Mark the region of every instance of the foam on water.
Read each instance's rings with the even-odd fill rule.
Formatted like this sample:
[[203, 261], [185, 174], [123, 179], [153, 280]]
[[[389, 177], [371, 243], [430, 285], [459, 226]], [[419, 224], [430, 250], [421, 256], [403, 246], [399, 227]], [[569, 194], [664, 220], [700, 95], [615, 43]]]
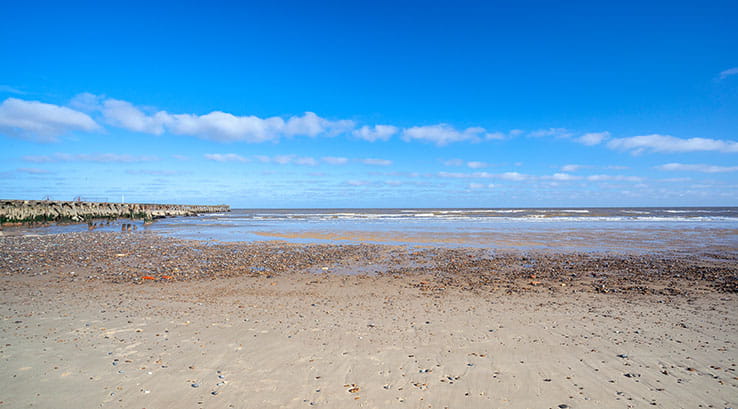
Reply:
[[[235, 209], [229, 213], [206, 214], [198, 217], [181, 217], [161, 219], [149, 225], [140, 224], [139, 230], [192, 239], [234, 241], [249, 241], [275, 239], [299, 242], [349, 242], [370, 236], [374, 242], [445, 245], [449, 243], [488, 247], [542, 245], [555, 247], [565, 242], [582, 247], [614, 248], [616, 240], [618, 248], [639, 248], [717, 245], [738, 248], [738, 207], [727, 208], [565, 208], [437, 209]], [[87, 225], [67, 225], [38, 228], [7, 228], [31, 234], [45, 234], [87, 230]], [[128, 221], [120, 221], [102, 230], [120, 231], [120, 223]]]

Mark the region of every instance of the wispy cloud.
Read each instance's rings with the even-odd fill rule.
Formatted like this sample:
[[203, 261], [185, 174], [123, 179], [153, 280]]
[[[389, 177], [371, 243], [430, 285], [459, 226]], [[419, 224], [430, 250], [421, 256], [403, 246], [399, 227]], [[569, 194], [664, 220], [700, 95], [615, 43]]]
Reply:
[[136, 175], [159, 176], [173, 176], [183, 174], [182, 172], [171, 170], [157, 170], [135, 169], [126, 170], [126, 174]]
[[227, 153], [225, 154], [203, 154], [204, 158], [210, 160], [218, 162], [240, 162], [245, 163], [250, 161], [250, 160], [240, 155], [233, 153]]
[[398, 134], [399, 128], [391, 125], [375, 125], [374, 127], [364, 126], [352, 132], [353, 136], [362, 139], [373, 142], [378, 140], [385, 141], [390, 139], [393, 135]]
[[87, 162], [110, 163], [129, 163], [138, 162], [155, 161], [159, 159], [157, 156], [147, 155], [136, 155], [120, 154], [106, 153], [84, 154], [76, 154], [56, 153], [52, 155], [35, 155], [23, 156], [22, 159], [27, 162], [38, 163], [67, 162]]
[[572, 136], [573, 134], [572, 132], [564, 128], [550, 128], [546, 129], [542, 129], [534, 131], [528, 133], [529, 136], [534, 137], [548, 137], [550, 136], [560, 138], [567, 138]]
[[639, 182], [643, 181], [643, 178], [634, 176], [618, 175], [606, 175], [600, 174], [598, 175], [592, 175], [585, 177], [589, 181], [593, 181], [597, 182], [604, 181], [620, 181], [635, 182]]
[[283, 165], [293, 164], [295, 165], [314, 166], [320, 163], [315, 158], [311, 157], [305, 157], [292, 154], [287, 154], [285, 155], [277, 155], [273, 156], [259, 155], [254, 156], [255, 159], [262, 163], [273, 163]]
[[720, 80], [723, 80], [730, 76], [738, 74], [738, 67], [734, 67], [720, 72], [720, 77], [719, 75]]
[[532, 179], [532, 176], [516, 172], [493, 173], [483, 172], [464, 173], [462, 172], [438, 172], [437, 175], [443, 178], [466, 179], [486, 179], [493, 178], [510, 181], [522, 181]]
[[561, 181], [571, 181], [583, 179], [582, 178], [581, 176], [572, 175], [567, 173], [555, 173], [555, 174], [542, 177], [542, 179], [548, 180]]
[[0, 134], [38, 142], [55, 142], [61, 135], [74, 131], [84, 131], [88, 132], [100, 129], [98, 124], [89, 116], [81, 112], [66, 107], [34, 101], [27, 101], [14, 98], [7, 98], [0, 106]]
[[37, 168], [19, 168], [15, 170], [20, 173], [33, 174], [47, 174], [51, 173], [49, 170]]
[[470, 161], [465, 164], [470, 168], [475, 169], [480, 169], [488, 167], [489, 165], [488, 163], [479, 161]]
[[487, 133], [486, 129], [479, 127], [472, 127], [462, 130], [458, 130], [447, 124], [438, 124], [436, 125], [411, 127], [404, 130], [402, 136], [403, 140], [408, 141], [423, 141], [433, 143], [439, 146], [444, 146], [454, 142], [469, 141], [480, 141]]
[[675, 152], [688, 152], [707, 151], [730, 152], [738, 152], [738, 142], [705, 138], [694, 138], [684, 139], [668, 135], [652, 134], [646, 135], [615, 139], [611, 140], [607, 145], [611, 149], [630, 151], [635, 154], [639, 154], [645, 151], [664, 152], [668, 153]]
[[738, 171], [738, 166], [722, 166], [702, 164], [693, 164], [671, 163], [660, 165], [655, 168], [666, 171], [682, 171], [691, 172], [714, 173], [721, 173], [734, 172]]
[[516, 172], [507, 172], [496, 175], [496, 177], [504, 180], [513, 181], [522, 181], [526, 180], [530, 178], [530, 176]]
[[343, 165], [349, 162], [349, 159], [344, 157], [323, 157], [322, 156], [321, 161], [330, 165]]
[[561, 167], [561, 171], [564, 172], [575, 172], [588, 166], [583, 165], [573, 164], [572, 164], [568, 164]]
[[473, 182], [468, 184], [468, 188], [473, 190], [484, 189], [484, 188], [491, 189], [495, 187], [495, 185], [493, 184], [489, 184], [477, 183]]
[[597, 132], [595, 133], [587, 133], [579, 137], [575, 138], [576, 142], [589, 146], [593, 146], [599, 144], [610, 137], [610, 132]]
[[443, 165], [446, 166], [453, 167], [464, 166], [465, 162], [464, 160], [460, 159], [450, 159], [448, 160], [442, 161]]
[[317, 160], [311, 157], [298, 157], [293, 160], [293, 164], [294, 163], [298, 165], [312, 166], [316, 166], [319, 162]]
[[0, 92], [7, 93], [9, 93], [19, 95], [26, 95], [27, 93], [14, 87], [6, 85], [0, 85]]
[[369, 158], [365, 158], [367, 159], [360, 159], [359, 161], [364, 164], [368, 165], [377, 166], [388, 166], [392, 165], [393, 161], [385, 159]]

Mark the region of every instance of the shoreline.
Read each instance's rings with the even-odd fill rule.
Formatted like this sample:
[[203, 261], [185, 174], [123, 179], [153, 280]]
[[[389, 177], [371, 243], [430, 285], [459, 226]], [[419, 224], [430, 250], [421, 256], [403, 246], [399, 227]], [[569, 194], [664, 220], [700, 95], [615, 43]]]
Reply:
[[297, 244], [281, 242], [230, 243], [181, 240], [144, 232], [126, 233], [87, 232], [44, 236], [0, 237], [0, 307], [1, 311], [0, 376], [3, 380], [2, 407], [107, 408], [176, 407], [399, 408], [646, 408], [735, 407], [738, 402], [738, 315], [738, 258], [729, 253], [627, 255], [506, 251], [472, 248], [427, 248], [366, 244], [351, 245]]
[[552, 289], [574, 285], [621, 292], [632, 290], [641, 285], [646, 292], [665, 286], [676, 292], [689, 291], [700, 285], [726, 292], [738, 292], [738, 254], [717, 247], [703, 249], [699, 252], [663, 251], [646, 253], [592, 252], [557, 250], [534, 250], [394, 245], [366, 243], [350, 244], [303, 244], [279, 241], [239, 242], [204, 241], [173, 238], [150, 232], [92, 232], [0, 237], [0, 251], [7, 255], [0, 260], [0, 270], [7, 275], [21, 274], [52, 275], [75, 270], [72, 279], [78, 279], [139, 283], [143, 277], [154, 277], [153, 281], [169, 281], [299, 273], [330, 273], [343, 275], [416, 276], [429, 276], [448, 285], [472, 285], [477, 289], [504, 286], [517, 289], [542, 288]]

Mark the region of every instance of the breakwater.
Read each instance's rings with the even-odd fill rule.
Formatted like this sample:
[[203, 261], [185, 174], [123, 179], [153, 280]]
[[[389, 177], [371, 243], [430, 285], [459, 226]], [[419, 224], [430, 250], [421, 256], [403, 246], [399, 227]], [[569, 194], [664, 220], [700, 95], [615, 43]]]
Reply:
[[82, 222], [97, 219], [114, 219], [121, 218], [149, 220], [173, 216], [191, 216], [203, 213], [214, 213], [229, 212], [231, 208], [227, 205], [186, 205], [164, 204], [116, 203], [102, 202], [27, 200], [0, 200], [0, 224], [24, 224], [55, 222]]

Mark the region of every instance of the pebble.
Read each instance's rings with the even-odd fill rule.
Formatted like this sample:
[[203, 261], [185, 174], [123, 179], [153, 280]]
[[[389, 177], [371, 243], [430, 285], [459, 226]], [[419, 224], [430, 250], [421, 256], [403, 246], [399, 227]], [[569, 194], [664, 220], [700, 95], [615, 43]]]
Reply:
[[626, 354], [618, 354], [617, 357], [625, 359], [626, 358], [628, 358], [628, 355]]
[[560, 404], [559, 403], [558, 408], [562, 409], [566, 409], [570, 407], [566, 404]]
[[191, 387], [196, 388], [198, 388], [200, 385], [197, 383], [193, 383], [192, 382]]

